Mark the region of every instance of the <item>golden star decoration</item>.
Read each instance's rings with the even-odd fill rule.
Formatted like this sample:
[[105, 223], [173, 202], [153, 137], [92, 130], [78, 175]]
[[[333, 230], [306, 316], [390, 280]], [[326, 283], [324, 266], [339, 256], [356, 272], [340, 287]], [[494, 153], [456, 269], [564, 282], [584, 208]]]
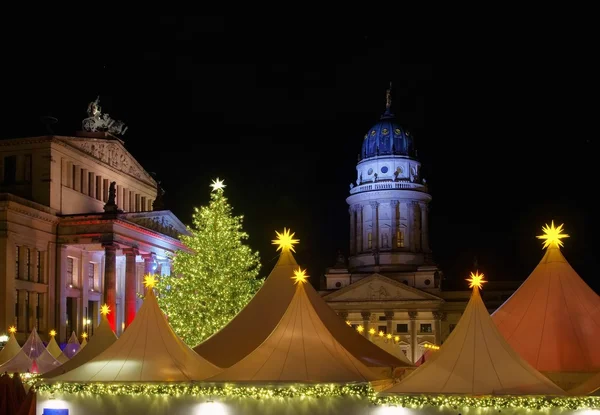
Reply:
[[101, 310], [100, 311], [103, 316], [105, 316], [109, 314], [110, 312], [110, 307], [106, 304], [105, 304], [101, 306]]
[[291, 278], [295, 280], [294, 284], [298, 284], [299, 283], [301, 284], [306, 283], [308, 277], [306, 274], [306, 270], [301, 270], [299, 267], [298, 270], [294, 270], [294, 276]]
[[17, 332], [17, 328], [15, 326], [11, 326], [11, 328], [10, 326], [8, 330], [9, 332], [9, 333], [13, 334]]
[[465, 280], [470, 283], [469, 288], [477, 287], [476, 288], [482, 289], [482, 285], [488, 281], [484, 281], [484, 274], [480, 274], [477, 270], [476, 273], [471, 272], [470, 274], [470, 278], [469, 278]]
[[559, 248], [565, 245], [564, 244], [561, 239], [571, 237], [567, 234], [563, 234], [563, 228], [564, 224], [562, 224], [557, 227], [554, 226], [554, 222], [552, 220], [550, 227], [546, 224], [542, 229], [545, 234], [536, 237], [545, 241], [543, 243], [543, 248]]
[[144, 285], [147, 289], [151, 289], [155, 287], [155, 286], [158, 282], [154, 275], [150, 274], [149, 274], [144, 277]]
[[83, 339], [87, 339], [88, 335], [88, 334], [84, 332], [81, 336], [82, 336]]
[[227, 186], [225, 185], [223, 180], [219, 180], [219, 178], [216, 178], [216, 180], [213, 180], [211, 185], [209, 186], [212, 187], [212, 191], [222, 190]]
[[376, 332], [374, 328], [370, 328], [372, 329], [369, 329], [368, 333], [371, 335], [375, 335]]
[[356, 329], [359, 333], [363, 333], [364, 331], [364, 327], [362, 325], [358, 325]]
[[290, 250], [295, 253], [294, 245], [299, 243], [299, 239], [294, 239], [295, 233], [289, 233], [292, 232], [288, 229], [284, 228], [283, 234], [276, 231], [277, 239], [271, 241], [273, 245], [278, 245], [277, 251], [282, 250], [282, 252], [286, 250]]
[[52, 329], [51, 331], [50, 329], [49, 335], [53, 337], [56, 336], [57, 333], [56, 330]]

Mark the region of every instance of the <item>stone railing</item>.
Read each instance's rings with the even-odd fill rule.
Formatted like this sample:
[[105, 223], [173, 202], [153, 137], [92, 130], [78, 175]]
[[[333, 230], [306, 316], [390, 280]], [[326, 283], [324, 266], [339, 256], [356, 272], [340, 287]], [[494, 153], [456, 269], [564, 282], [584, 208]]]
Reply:
[[377, 190], [392, 190], [396, 189], [407, 190], [411, 190], [423, 192], [427, 192], [427, 187], [423, 184], [407, 182], [382, 182], [378, 183], [377, 182], [373, 183], [365, 183], [354, 187], [350, 190], [350, 194], [354, 194], [362, 192], [372, 191]]

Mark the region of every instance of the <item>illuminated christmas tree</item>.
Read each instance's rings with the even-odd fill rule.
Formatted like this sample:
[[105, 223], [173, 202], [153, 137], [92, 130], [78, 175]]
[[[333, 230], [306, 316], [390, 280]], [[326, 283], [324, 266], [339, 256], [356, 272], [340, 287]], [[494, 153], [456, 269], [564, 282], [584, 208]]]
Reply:
[[182, 242], [194, 252], [190, 253], [180, 251], [174, 256], [171, 277], [161, 278], [157, 286], [159, 305], [166, 314], [169, 322], [176, 333], [192, 348], [227, 324], [251, 299], [262, 284], [262, 279], [257, 278], [260, 269], [259, 254], [243, 243], [249, 237], [242, 229], [242, 216], [232, 216], [232, 208], [224, 194], [224, 183], [217, 178], [212, 184], [211, 199], [209, 205], [194, 210], [193, 225], [189, 230], [192, 236], [181, 236]]

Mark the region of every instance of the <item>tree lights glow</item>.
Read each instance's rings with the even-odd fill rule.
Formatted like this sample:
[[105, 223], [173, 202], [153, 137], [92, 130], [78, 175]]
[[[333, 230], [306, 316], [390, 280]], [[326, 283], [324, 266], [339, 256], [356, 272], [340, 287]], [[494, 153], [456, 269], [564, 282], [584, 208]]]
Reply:
[[223, 182], [217, 179], [213, 182], [209, 205], [194, 210], [192, 227], [188, 228], [190, 236], [185, 235], [181, 237], [182, 242], [194, 252], [180, 251], [174, 256], [171, 277], [161, 277], [155, 287], [159, 304], [175, 333], [192, 348], [227, 324], [250, 300], [263, 283], [257, 278], [260, 269], [259, 254], [243, 243], [249, 237], [242, 229], [243, 216], [232, 216], [232, 208], [225, 197]]

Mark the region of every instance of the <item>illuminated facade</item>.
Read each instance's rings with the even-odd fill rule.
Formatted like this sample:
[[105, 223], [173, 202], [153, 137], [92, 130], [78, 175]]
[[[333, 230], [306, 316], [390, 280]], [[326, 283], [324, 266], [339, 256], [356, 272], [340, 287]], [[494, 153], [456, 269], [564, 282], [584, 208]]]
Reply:
[[[365, 133], [357, 167], [357, 180], [350, 185], [350, 195], [346, 200], [349, 206], [350, 245], [348, 262], [340, 255], [335, 266], [327, 269], [323, 284], [324, 298], [339, 315], [356, 327], [363, 326], [365, 336], [371, 336], [376, 343], [387, 341], [387, 333], [401, 340], [394, 343], [415, 363], [430, 345], [440, 345], [457, 323], [469, 299], [470, 291], [458, 292], [442, 291], [442, 273], [433, 261], [429, 244], [428, 207], [431, 197], [422, 174], [412, 135], [399, 124], [391, 110], [391, 90], [387, 90], [386, 110], [378, 122]], [[513, 287], [503, 290], [485, 290], [487, 306], [492, 308], [500, 304], [512, 291]], [[375, 335], [369, 335], [369, 329], [374, 329]]]
[[59, 341], [65, 341], [73, 330], [79, 335], [94, 328], [99, 320], [99, 306], [106, 302], [112, 306], [112, 323], [118, 335], [132, 319], [141, 303], [137, 293], [143, 293], [142, 274], [153, 271], [162, 274], [170, 274], [169, 253], [185, 248], [178, 239], [178, 234], [187, 232], [184, 225], [169, 211], [161, 210], [157, 192], [161, 191], [154, 178], [145, 171], [124, 147], [123, 141], [109, 133], [87, 131], [74, 137], [48, 136], [3, 140], [0, 146], [0, 332], [15, 324], [18, 330], [17, 337], [22, 342], [35, 326], [44, 339], [50, 329], [57, 329]]

